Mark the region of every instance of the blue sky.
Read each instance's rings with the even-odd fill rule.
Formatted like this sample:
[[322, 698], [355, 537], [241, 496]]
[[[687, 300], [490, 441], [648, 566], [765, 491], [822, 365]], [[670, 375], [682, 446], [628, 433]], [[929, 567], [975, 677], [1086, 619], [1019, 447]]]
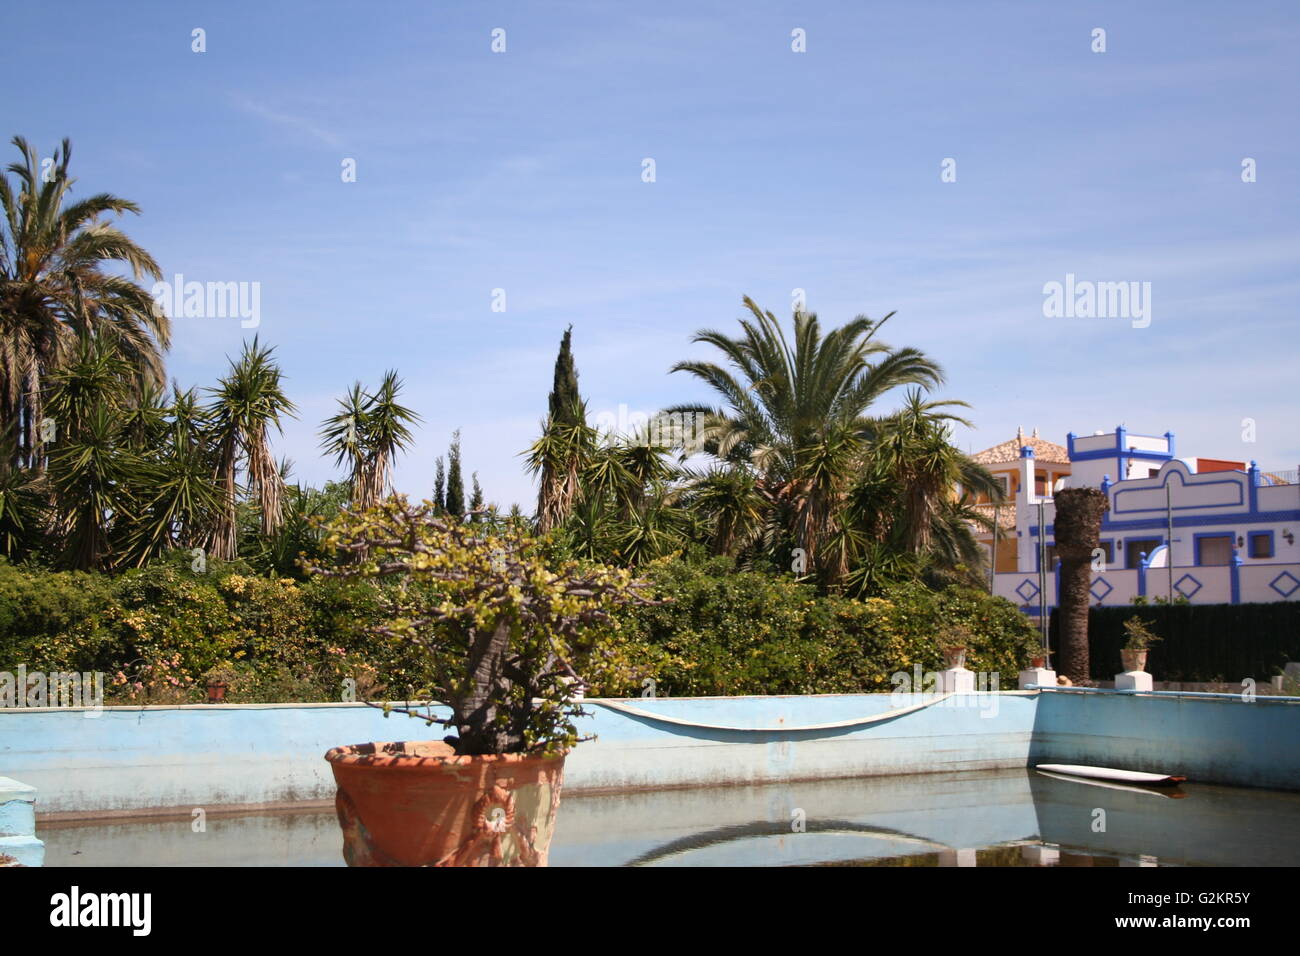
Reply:
[[[517, 457], [539, 430], [559, 336], [570, 322], [583, 392], [593, 413], [654, 409], [706, 395], [671, 364], [709, 351], [689, 342], [699, 327], [734, 328], [744, 293], [786, 318], [797, 287], [826, 324], [896, 311], [882, 338], [928, 351], [948, 373], [943, 396], [968, 400], [977, 429], [956, 435], [972, 451], [1036, 426], [1050, 439], [1126, 424], [1135, 433], [1177, 432], [1180, 452], [1293, 469], [1300, 457], [1296, 306], [1300, 298], [1300, 137], [1297, 133], [1299, 9], [1294, 3], [729, 3], [106, 3], [96, 1], [8, 7], [2, 132], [27, 136], [44, 154], [70, 136], [78, 194], [109, 189], [144, 207], [125, 227], [155, 255], [170, 278], [261, 283], [261, 339], [275, 345], [301, 416], [276, 443], [302, 481], [319, 482], [334, 474], [314, 434], [347, 386], [398, 368], [424, 424], [396, 474], [399, 489], [422, 497], [454, 428], [491, 501], [532, 505], [532, 486]], [[1043, 317], [1043, 286], [1070, 273], [1082, 280], [1151, 282], [1152, 321]], [[183, 385], [212, 383], [248, 334], [237, 319], [176, 319], [169, 370]], [[1257, 160], [1257, 182], [1241, 182], [1242, 158]], [[956, 159], [957, 182], [940, 182], [940, 163]], [[492, 29], [506, 30], [506, 53], [490, 51]], [[343, 159], [356, 159], [357, 182], [341, 182]], [[206, 30], [206, 53], [191, 52], [193, 28]], [[807, 53], [791, 52], [793, 29], [805, 29]], [[1106, 29], [1106, 53], [1091, 52], [1095, 27]], [[1242, 419], [1255, 419], [1256, 442], [1242, 442]], [[493, 289], [506, 290], [506, 312], [491, 311]], [[656, 160], [656, 182], [640, 178], [645, 157]]]

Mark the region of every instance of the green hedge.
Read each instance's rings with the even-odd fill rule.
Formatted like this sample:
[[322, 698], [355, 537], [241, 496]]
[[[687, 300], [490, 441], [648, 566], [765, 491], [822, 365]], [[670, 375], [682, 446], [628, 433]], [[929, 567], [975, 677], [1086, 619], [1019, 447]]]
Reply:
[[1038, 642], [1033, 628], [1015, 605], [977, 590], [956, 587], [937, 593], [918, 583], [896, 586], [879, 597], [863, 600], [817, 596], [814, 590], [786, 576], [734, 571], [728, 561], [720, 559], [698, 565], [670, 562], [654, 565], [646, 572], [665, 604], [631, 611], [623, 625], [629, 640], [637, 645], [643, 670], [653, 677], [658, 696], [755, 695], [892, 691], [891, 674], [921, 666], [923, 672], [942, 669], [942, 656], [935, 636], [946, 626], [965, 626], [974, 636], [967, 666], [976, 671], [997, 672], [1002, 689], [1015, 689], [1017, 674]]
[[[1120, 669], [1120, 650], [1124, 643], [1123, 621], [1137, 614], [1162, 640], [1151, 647], [1146, 668], [1157, 680], [1181, 682], [1237, 682], [1249, 676], [1261, 681], [1279, 673], [1286, 662], [1300, 660], [1300, 602], [1276, 602], [1272, 603], [1199, 605], [1189, 604], [1094, 607], [1089, 612], [1090, 671], [1093, 679], [1110, 680]], [[1052, 647], [1058, 649], [1058, 614], [1053, 611], [1050, 628]]]
[[403, 693], [423, 683], [418, 656], [370, 636], [366, 627], [378, 620], [379, 588], [369, 583], [306, 582], [254, 575], [242, 562], [209, 562], [204, 574], [190, 571], [188, 555], [181, 553], [148, 567], [114, 576], [50, 571], [0, 564], [0, 670], [14, 671], [22, 663], [31, 671], [103, 671], [106, 676], [106, 698], [113, 703], [179, 703], [206, 700], [204, 673], [219, 665], [230, 665], [237, 674], [227, 698], [235, 702], [320, 701], [342, 699], [345, 677], [354, 680], [358, 697]]
[[[245, 564], [210, 561], [204, 574], [190, 570], [188, 554], [178, 554], [148, 567], [115, 576], [54, 572], [0, 563], [0, 670], [104, 671], [109, 702], [167, 703], [205, 700], [205, 671], [228, 664], [235, 672], [227, 698], [233, 702], [340, 700], [346, 679], [355, 680], [357, 698], [402, 697], [426, 686], [426, 672], [417, 652], [373, 637], [367, 630], [381, 619], [381, 589], [374, 582], [304, 581], [256, 575]], [[937, 593], [918, 583], [897, 586], [867, 601], [821, 596], [789, 576], [735, 571], [730, 561], [676, 561], [659, 562], [645, 570], [662, 605], [624, 610], [615, 622], [636, 676], [625, 685], [592, 688], [591, 695], [640, 696], [651, 677], [657, 696], [836, 693], [893, 690], [892, 673], [939, 670], [942, 663], [936, 636], [943, 627], [962, 626], [972, 633], [967, 665], [973, 670], [1000, 673], [1000, 687], [1010, 688], [1036, 642], [1033, 627], [1012, 604], [977, 590], [954, 587]]]

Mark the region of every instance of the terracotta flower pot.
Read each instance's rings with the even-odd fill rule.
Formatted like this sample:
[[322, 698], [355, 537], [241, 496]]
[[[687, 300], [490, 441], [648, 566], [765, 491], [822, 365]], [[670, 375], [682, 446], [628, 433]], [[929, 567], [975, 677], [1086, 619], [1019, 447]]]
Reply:
[[224, 702], [227, 689], [229, 685], [224, 682], [215, 682], [207, 684], [208, 703], [219, 703]]
[[517, 754], [458, 757], [450, 746], [437, 740], [362, 744], [331, 749], [324, 757], [330, 762], [338, 788], [335, 807], [344, 836], [344, 857], [349, 866], [545, 866], [560, 798], [564, 755], [536, 756]]
[[1041, 655], [1039, 656], [1031, 657], [1031, 667], [1035, 669], [1041, 669], [1045, 667], [1046, 661], [1046, 657]]
[[965, 667], [967, 649], [964, 647], [946, 647], [942, 649], [946, 669]]
[[1147, 659], [1148, 649], [1135, 650], [1127, 649], [1121, 649], [1121, 656], [1123, 667], [1125, 672], [1139, 671], [1144, 671]]

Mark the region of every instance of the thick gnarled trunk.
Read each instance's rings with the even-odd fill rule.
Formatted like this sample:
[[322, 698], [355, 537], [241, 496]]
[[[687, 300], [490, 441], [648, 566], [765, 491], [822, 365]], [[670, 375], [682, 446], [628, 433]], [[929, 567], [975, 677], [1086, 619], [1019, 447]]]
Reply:
[[505, 672], [505, 660], [510, 644], [511, 621], [503, 616], [492, 630], [479, 630], [471, 641], [469, 653], [469, 690], [453, 702], [459, 738], [456, 748], [458, 753], [473, 755], [515, 753], [523, 752], [524, 740], [522, 728], [509, 721], [502, 721], [501, 703], [508, 697], [510, 681]]

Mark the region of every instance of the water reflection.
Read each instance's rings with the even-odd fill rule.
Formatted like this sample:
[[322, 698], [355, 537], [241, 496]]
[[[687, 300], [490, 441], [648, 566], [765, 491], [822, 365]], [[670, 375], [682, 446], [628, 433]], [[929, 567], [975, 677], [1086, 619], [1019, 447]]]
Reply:
[[[847, 779], [764, 786], [564, 795], [550, 855], [551, 866], [1034, 866], [1295, 865], [1300, 862], [1300, 794], [1185, 784], [1175, 792], [1090, 783], [1026, 770]], [[39, 826], [50, 866], [141, 865], [342, 865], [341, 836], [331, 807], [299, 811], [222, 816], [209, 811], [205, 832], [194, 833], [188, 813], [185, 818]]]

